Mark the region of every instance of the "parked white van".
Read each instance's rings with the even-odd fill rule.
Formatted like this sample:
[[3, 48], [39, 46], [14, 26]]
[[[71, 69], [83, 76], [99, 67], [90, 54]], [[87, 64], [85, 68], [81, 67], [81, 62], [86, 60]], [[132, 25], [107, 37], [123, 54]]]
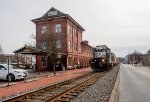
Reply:
[[6, 64], [0, 64], [0, 79], [5, 80], [13, 81], [19, 79], [23, 79], [28, 77], [28, 71], [21, 69], [16, 69], [11, 65], [9, 65], [9, 74], [8, 71], [8, 65]]

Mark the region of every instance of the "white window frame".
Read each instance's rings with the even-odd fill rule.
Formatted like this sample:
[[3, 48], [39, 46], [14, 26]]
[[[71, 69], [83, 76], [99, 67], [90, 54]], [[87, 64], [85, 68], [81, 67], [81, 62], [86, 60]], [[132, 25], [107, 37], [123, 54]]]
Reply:
[[48, 11], [48, 16], [50, 16], [57, 15], [57, 11], [50, 11], [49, 13]]
[[68, 49], [71, 49], [71, 41], [68, 41]]
[[47, 45], [48, 44], [44, 41], [42, 42], [41, 43], [41, 47], [44, 51], [46, 49]]
[[56, 40], [56, 48], [61, 48], [61, 41], [60, 40]]
[[55, 27], [55, 31], [56, 33], [60, 33], [61, 31], [61, 24], [56, 24]]
[[69, 24], [67, 27], [67, 33], [70, 33], [70, 30], [71, 28]]
[[47, 30], [46, 26], [42, 26], [41, 29], [41, 33], [44, 34], [48, 31]]

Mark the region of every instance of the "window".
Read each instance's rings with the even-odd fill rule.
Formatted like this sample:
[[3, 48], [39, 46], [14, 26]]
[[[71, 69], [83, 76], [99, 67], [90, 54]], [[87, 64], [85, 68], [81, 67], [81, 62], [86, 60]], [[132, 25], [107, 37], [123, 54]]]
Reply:
[[68, 49], [71, 49], [71, 41], [68, 41]]
[[46, 26], [42, 26], [41, 31], [42, 34], [45, 34], [47, 31]]
[[0, 70], [7, 70], [4, 66], [0, 65]]
[[45, 57], [42, 57], [42, 67], [47, 67], [47, 57], [43, 56]]
[[68, 57], [68, 65], [71, 66], [72, 66], [73, 59], [71, 58], [73, 57]]
[[61, 48], [61, 44], [60, 40], [56, 40], [56, 48]]
[[67, 33], [72, 33], [72, 29], [70, 25], [68, 25], [67, 29]]
[[42, 42], [41, 43], [41, 47], [44, 51], [46, 48], [46, 42], [44, 41]]
[[77, 37], [77, 32], [76, 28], [72, 28], [72, 32], [75, 37]]
[[76, 51], [78, 51], [78, 44], [76, 42]]
[[74, 36], [77, 37], [77, 32], [75, 28], [74, 31]]
[[76, 29], [72, 28], [73, 34], [75, 37], [74, 33], [74, 30]]
[[71, 29], [69, 25], [68, 25], [67, 29], [67, 33], [70, 33], [70, 29]]
[[60, 31], [61, 33], [61, 24], [57, 24], [55, 27], [55, 32], [59, 33]]
[[2, 68], [4, 67], [0, 66], [0, 70], [4, 69]]
[[50, 11], [49, 13], [48, 11], [48, 16], [50, 16], [57, 15], [57, 11]]
[[78, 50], [78, 47], [77, 43], [74, 42], [74, 50], [78, 51], [76, 50]]

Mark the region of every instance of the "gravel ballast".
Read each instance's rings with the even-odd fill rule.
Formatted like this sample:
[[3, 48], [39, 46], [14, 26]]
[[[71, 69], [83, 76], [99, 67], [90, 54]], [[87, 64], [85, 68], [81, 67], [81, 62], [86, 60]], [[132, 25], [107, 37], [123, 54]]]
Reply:
[[92, 85], [87, 88], [73, 100], [70, 102], [108, 102], [112, 91], [117, 77], [119, 69], [120, 66], [118, 66], [120, 65], [116, 66], [108, 73], [104, 76], [98, 80]]

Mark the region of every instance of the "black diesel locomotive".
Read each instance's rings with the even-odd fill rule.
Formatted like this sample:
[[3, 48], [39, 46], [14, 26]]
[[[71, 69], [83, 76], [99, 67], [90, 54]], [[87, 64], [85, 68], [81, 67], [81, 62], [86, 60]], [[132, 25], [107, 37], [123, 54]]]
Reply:
[[95, 71], [101, 71], [106, 69], [111, 68], [116, 64], [116, 57], [106, 45], [98, 45], [100, 46], [96, 46], [93, 51], [93, 55], [94, 54], [93, 58], [91, 62], [91, 68]]

